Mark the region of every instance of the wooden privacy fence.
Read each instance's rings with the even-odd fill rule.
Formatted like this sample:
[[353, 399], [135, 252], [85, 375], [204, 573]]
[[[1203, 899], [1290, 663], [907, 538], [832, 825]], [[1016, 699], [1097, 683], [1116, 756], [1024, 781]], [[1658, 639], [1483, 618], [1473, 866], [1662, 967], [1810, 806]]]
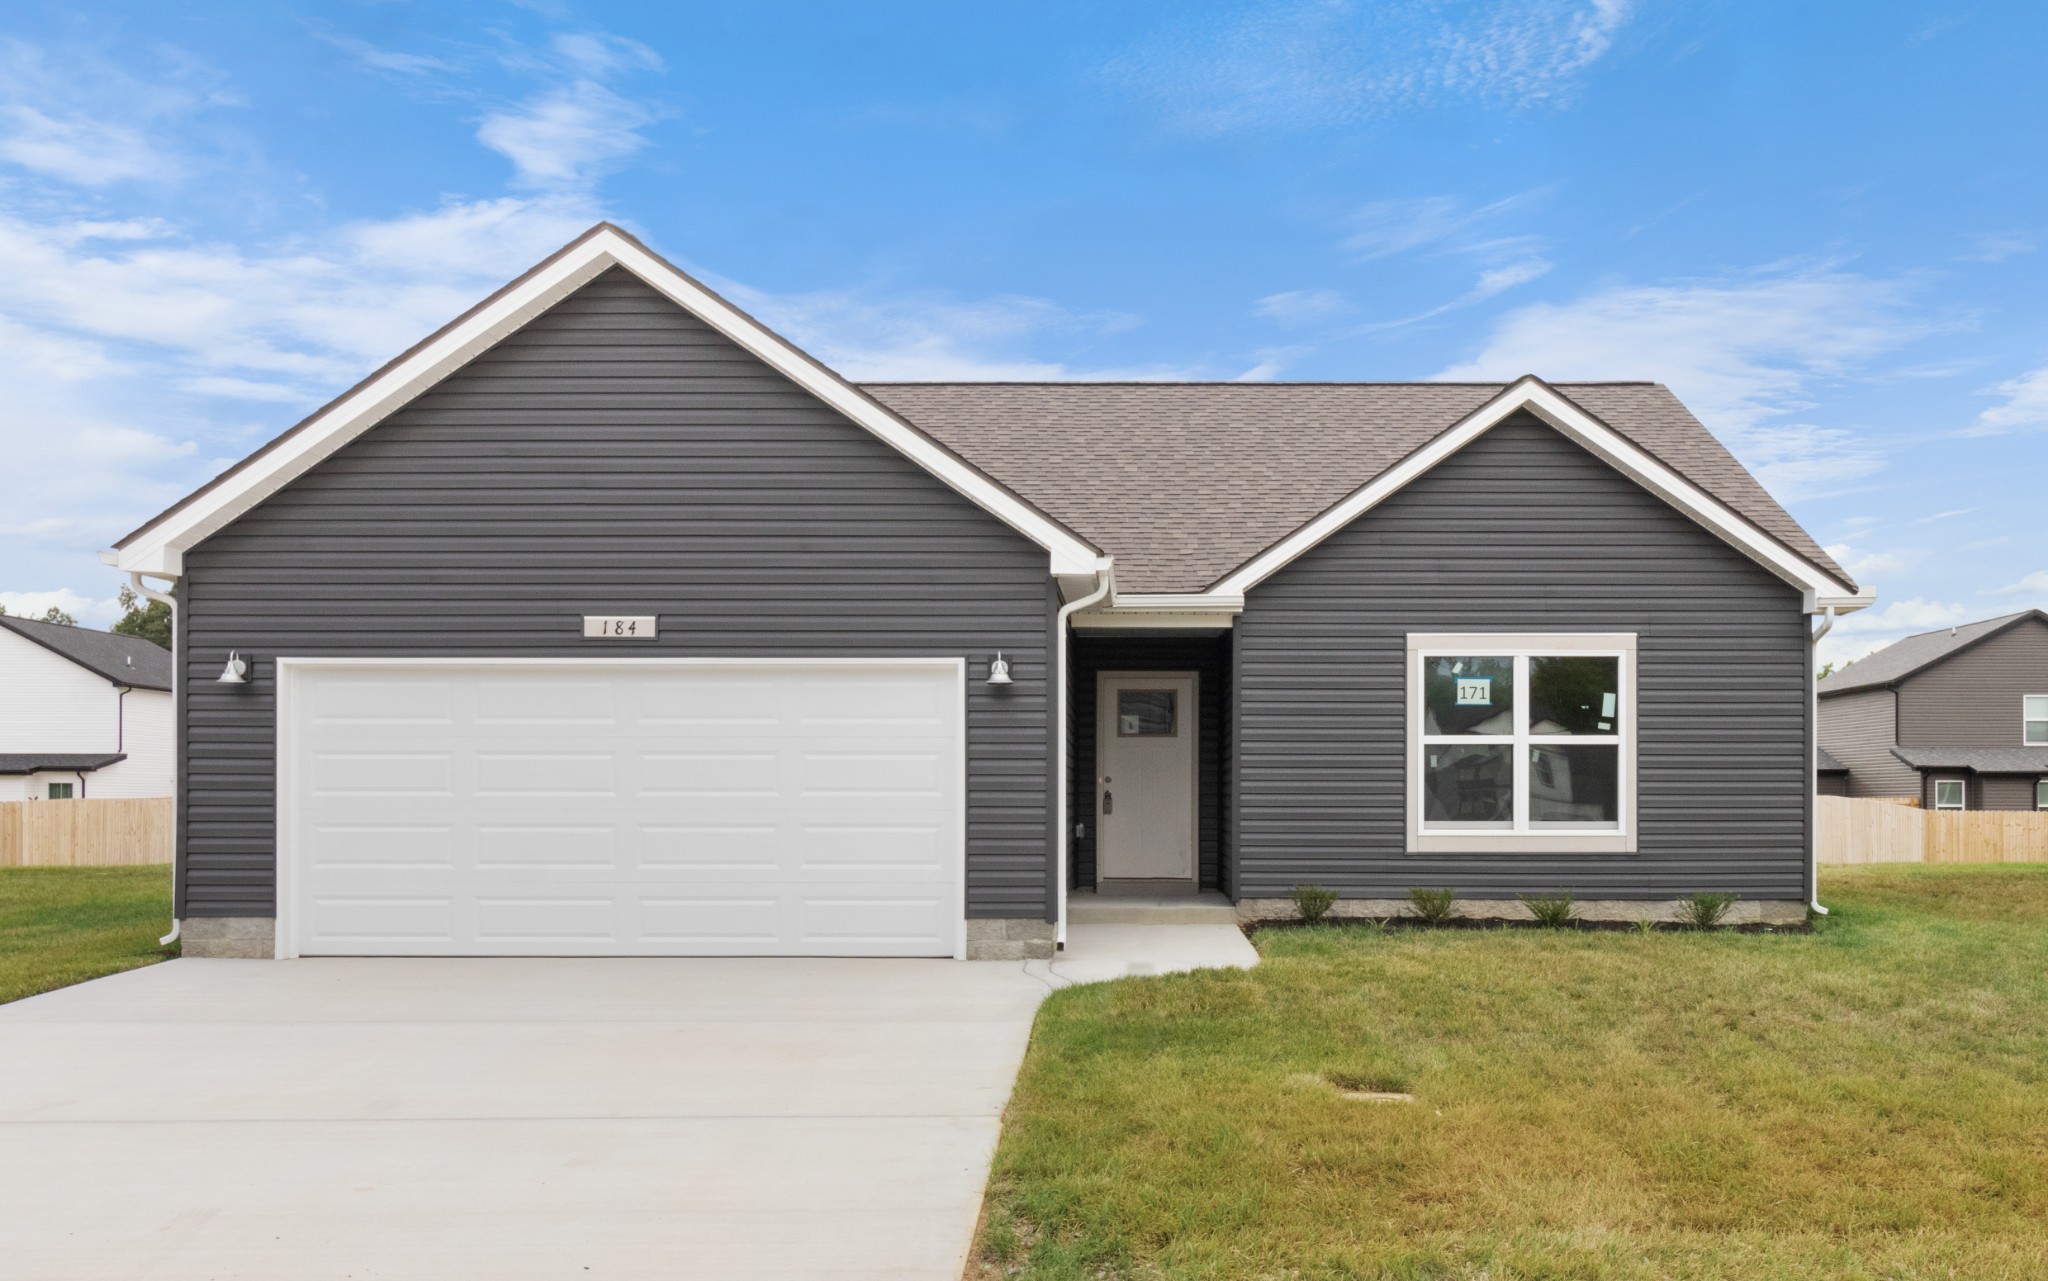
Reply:
[[1895, 800], [1817, 796], [1816, 845], [1818, 862], [1826, 864], [2048, 862], [2048, 811], [1933, 811]]
[[0, 802], [0, 866], [114, 866], [170, 863], [173, 851], [172, 800], [168, 797], [129, 799], [85, 799]]

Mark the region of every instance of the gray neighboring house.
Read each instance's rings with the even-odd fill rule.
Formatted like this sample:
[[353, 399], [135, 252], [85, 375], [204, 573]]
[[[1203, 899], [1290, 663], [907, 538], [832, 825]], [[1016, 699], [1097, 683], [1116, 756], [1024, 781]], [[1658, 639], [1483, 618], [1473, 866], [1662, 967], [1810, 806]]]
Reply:
[[1346, 911], [1380, 910], [1415, 886], [1453, 886], [1475, 911], [1518, 912], [1518, 894], [1570, 890], [1595, 914], [1654, 917], [1696, 890], [1737, 893], [1750, 919], [1799, 921], [1812, 892], [1813, 626], [1871, 601], [1666, 389], [1655, 384], [850, 384], [612, 226], [600, 225], [120, 543], [106, 558], [140, 583], [176, 581], [180, 770], [177, 910], [190, 954], [1050, 955], [1077, 895], [1205, 896], [1271, 915], [1302, 882], [1336, 888]]
[[1981, 810], [2048, 810], [2048, 612], [2030, 610], [1908, 637], [1836, 671], [1818, 683], [1821, 746], [1847, 767], [1845, 795], [1918, 797], [1927, 808]]

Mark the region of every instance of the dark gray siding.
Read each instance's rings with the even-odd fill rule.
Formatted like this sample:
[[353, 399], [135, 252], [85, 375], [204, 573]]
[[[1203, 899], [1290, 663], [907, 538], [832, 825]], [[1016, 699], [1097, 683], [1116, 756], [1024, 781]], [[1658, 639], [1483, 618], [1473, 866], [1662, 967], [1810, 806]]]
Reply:
[[1850, 768], [1848, 795], [1858, 797], [1899, 797], [1919, 794], [1920, 782], [1917, 772], [1893, 755], [1891, 749], [1897, 742], [1894, 726], [1895, 696], [1892, 690], [1882, 688], [1819, 699], [1819, 733], [1821, 746]]
[[2036, 809], [2036, 778], [2032, 776], [2002, 775], [1991, 775], [1980, 778], [1982, 808], [1989, 810], [2019, 810], [2030, 811]]
[[1229, 679], [1229, 636], [1104, 635], [1076, 632], [1070, 653], [1073, 740], [1071, 813], [1083, 830], [1071, 845], [1072, 886], [1093, 887], [1096, 878], [1095, 855], [1097, 704], [1097, 676], [1106, 671], [1196, 671], [1199, 675], [1199, 727], [1197, 786], [1199, 888], [1216, 890], [1222, 883], [1224, 812], [1223, 762]]
[[[661, 638], [634, 655], [969, 657], [968, 843], [970, 915], [1047, 917], [1051, 740], [1046, 698], [1052, 593], [1043, 551], [627, 274], [601, 277], [190, 553], [181, 592], [186, 676], [183, 915], [268, 915], [274, 911], [273, 660], [278, 655], [571, 656], [595, 652], [578, 634], [583, 613], [661, 613]], [[212, 683], [230, 646], [255, 659], [255, 684], [238, 690]], [[1016, 684], [995, 690], [982, 683], [986, 658], [1001, 649]]]
[[2021, 747], [2024, 694], [2048, 694], [2048, 623], [2029, 619], [1900, 681], [1898, 688], [1898, 743], [1905, 746]]
[[[1450, 886], [1473, 898], [1565, 889], [1584, 897], [1662, 897], [1707, 890], [1775, 900], [1805, 898], [1810, 805], [1808, 623], [1791, 588], [1549, 428], [1525, 416], [1503, 424], [1251, 591], [1238, 630], [1237, 833], [1232, 852], [1242, 897], [1279, 897], [1300, 881], [1325, 884], [1351, 896], [1401, 896], [1415, 886]], [[1639, 853], [1624, 855], [1406, 855], [1405, 846], [1404, 664], [1407, 633], [1488, 630], [1626, 631], [1638, 633]]]
[[1848, 796], [1848, 776], [1841, 773], [1820, 773], [1816, 779], [1816, 795], [1844, 797]]

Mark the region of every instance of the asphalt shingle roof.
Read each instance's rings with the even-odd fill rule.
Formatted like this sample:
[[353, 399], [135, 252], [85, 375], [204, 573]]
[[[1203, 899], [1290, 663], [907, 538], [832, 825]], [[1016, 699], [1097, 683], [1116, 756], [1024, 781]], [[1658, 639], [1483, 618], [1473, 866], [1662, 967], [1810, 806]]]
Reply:
[[1823, 697], [1885, 686], [1914, 673], [2031, 616], [2048, 623], [2048, 611], [2028, 610], [1984, 620], [1909, 636], [1832, 673], [1817, 684], [1817, 693]]
[[1897, 758], [1916, 769], [1947, 769], [1966, 770], [1983, 774], [2036, 774], [2048, 776], [2048, 747], [2007, 747], [1932, 746], [1928, 747], [1895, 747], [1891, 750]]
[[[1115, 557], [1120, 591], [1143, 593], [1204, 590], [1366, 484], [1497, 395], [1505, 383], [867, 383], [860, 389]], [[1848, 583], [1848, 576], [1666, 388], [1653, 383], [1566, 383], [1556, 389], [1801, 556]]]
[[0, 615], [1, 626], [113, 682], [130, 687], [169, 691], [172, 686], [172, 663], [170, 653], [150, 642], [120, 634]]
[[125, 754], [12, 753], [0, 755], [0, 775], [17, 775], [34, 773], [43, 770], [92, 771], [126, 759]]

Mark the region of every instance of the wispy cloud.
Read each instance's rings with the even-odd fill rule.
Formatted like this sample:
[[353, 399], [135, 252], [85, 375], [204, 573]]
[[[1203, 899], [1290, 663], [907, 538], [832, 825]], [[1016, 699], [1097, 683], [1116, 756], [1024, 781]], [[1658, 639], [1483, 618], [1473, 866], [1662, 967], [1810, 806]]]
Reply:
[[1824, 550], [1845, 570], [1860, 582], [1869, 583], [1883, 574], [1901, 571], [1920, 558], [1917, 554], [1894, 552], [1860, 552], [1847, 543], [1829, 544]]
[[712, 276], [719, 290], [848, 378], [859, 380], [1034, 380], [1175, 378], [1189, 376], [1181, 367], [1096, 366], [1077, 358], [1053, 359], [1037, 353], [1048, 347], [1086, 348], [1098, 337], [1127, 330], [1138, 323], [1136, 317], [1116, 312], [1076, 313], [1046, 299], [1011, 294], [970, 300], [931, 290], [896, 293], [873, 289], [776, 293]]
[[1254, 314], [1287, 327], [1297, 327], [1325, 322], [1343, 315], [1353, 309], [1341, 293], [1332, 289], [1320, 288], [1280, 292], [1258, 299], [1253, 308]]
[[1519, 108], [1566, 99], [1589, 68], [1609, 52], [1630, 11], [1628, 0], [1489, 0], [1453, 7], [1416, 0], [1286, 0], [1222, 19], [1184, 21], [1106, 66], [1107, 76], [1158, 111], [1172, 128], [1194, 134], [1337, 127], [1452, 100], [1475, 99]]
[[104, 628], [119, 619], [122, 612], [116, 598], [97, 599], [67, 588], [50, 591], [0, 591], [0, 604], [10, 616], [40, 618], [52, 607], [74, 619], [81, 626]]
[[1992, 594], [2001, 595], [2016, 595], [2023, 594], [2037, 597], [2048, 602], [2048, 570], [2040, 570], [2028, 574], [2016, 581], [1994, 589]]
[[1974, 238], [1971, 251], [1963, 256], [1966, 261], [1994, 263], [2019, 255], [2033, 252], [2039, 247], [2033, 237], [2018, 232], [1981, 234]]
[[1978, 509], [1971, 507], [1969, 508], [1953, 509], [1935, 513], [1914, 519], [1911, 523], [1917, 526], [1931, 524], [1970, 514]]
[[2003, 397], [2002, 402], [1982, 411], [1973, 425], [1964, 434], [1974, 436], [1987, 436], [2048, 428], [2048, 366], [2043, 366], [1997, 385], [1991, 392]]
[[650, 109], [594, 81], [581, 79], [485, 117], [478, 128], [479, 141], [512, 161], [518, 182], [531, 188], [583, 188], [639, 151], [648, 142], [639, 131], [658, 118]]
[[1838, 489], [1883, 467], [1883, 449], [1852, 430], [1786, 419], [1810, 409], [1818, 384], [1857, 373], [1865, 363], [1930, 331], [1934, 322], [1910, 309], [1903, 285], [1824, 267], [1767, 270], [1728, 278], [1602, 289], [1572, 302], [1532, 304], [1509, 313], [1476, 356], [1440, 372], [1444, 379], [1504, 379], [1530, 372], [1558, 380], [1656, 377], [1667, 384], [1782, 498]]

